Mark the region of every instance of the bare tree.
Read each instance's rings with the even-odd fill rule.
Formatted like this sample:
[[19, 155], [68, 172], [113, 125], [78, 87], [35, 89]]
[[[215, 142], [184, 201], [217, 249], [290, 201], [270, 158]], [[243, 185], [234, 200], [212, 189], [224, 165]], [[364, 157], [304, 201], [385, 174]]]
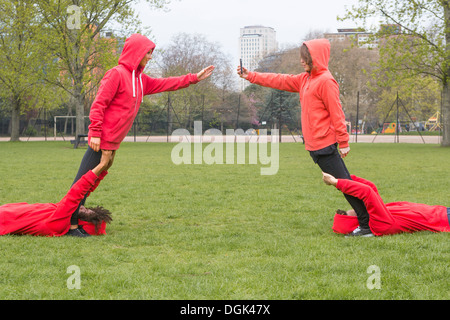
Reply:
[[[155, 56], [156, 63], [161, 70], [162, 76], [166, 77], [182, 75], [188, 73], [196, 73], [200, 70], [210, 65], [214, 65], [215, 69], [211, 78], [196, 85], [180, 91], [169, 93], [180, 118], [184, 114], [183, 122], [190, 129], [195, 115], [203, 114], [207, 110], [222, 115], [227, 114], [231, 106], [227, 102], [227, 95], [234, 90], [236, 86], [232, 71], [231, 64], [228, 57], [222, 52], [219, 44], [207, 40], [204, 35], [194, 34], [179, 33], [173, 37], [172, 41], [167, 47], [163, 48], [161, 54]], [[162, 95], [166, 100], [167, 93]]]
[[341, 102], [347, 118], [353, 121], [356, 119], [356, 111], [358, 93], [359, 93], [360, 119], [375, 113], [377, 105], [377, 98], [378, 94], [371, 89], [375, 86], [375, 81], [372, 76], [374, 65], [378, 60], [378, 50], [374, 50], [354, 45], [349, 39], [345, 41], [335, 41], [331, 43], [331, 48], [329, 68], [339, 85]]

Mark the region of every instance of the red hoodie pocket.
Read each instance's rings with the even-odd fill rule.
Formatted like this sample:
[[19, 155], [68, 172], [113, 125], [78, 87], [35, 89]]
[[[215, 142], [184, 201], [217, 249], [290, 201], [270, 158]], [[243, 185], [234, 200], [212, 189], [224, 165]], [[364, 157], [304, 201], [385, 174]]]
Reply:
[[117, 119], [115, 124], [111, 126], [107, 126], [111, 129], [110, 130], [106, 130], [105, 133], [106, 134], [104, 138], [105, 140], [111, 142], [118, 143], [122, 142], [125, 137], [128, 133], [133, 123], [133, 114], [125, 116], [124, 116], [118, 119]]

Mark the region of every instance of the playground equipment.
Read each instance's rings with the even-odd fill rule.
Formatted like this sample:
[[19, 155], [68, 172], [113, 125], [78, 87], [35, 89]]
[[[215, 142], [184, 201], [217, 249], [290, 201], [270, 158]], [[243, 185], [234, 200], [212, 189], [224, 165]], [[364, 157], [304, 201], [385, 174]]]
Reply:
[[429, 118], [427, 122], [425, 123], [425, 127], [430, 128], [427, 130], [432, 131], [436, 131], [442, 129], [441, 122], [440, 123], [441, 114], [438, 110], [433, 116]]
[[[383, 128], [381, 133], [396, 133], [397, 124], [394, 122], [390, 123], [384, 123]], [[401, 131], [401, 127], [399, 127], [400, 132]]]
[[[383, 127], [383, 133], [389, 133], [385, 131], [387, 130], [391, 131], [393, 128], [394, 137], [394, 141], [395, 143], [399, 143], [399, 133], [401, 128], [400, 125], [399, 113], [400, 103], [401, 105], [408, 116], [410, 121], [417, 130], [417, 131], [425, 145], [425, 141], [422, 136], [419, 129], [414, 122], [407, 109], [400, 98], [399, 99], [398, 91], [396, 97], [394, 101], [383, 122], [383, 124], [387, 124], [385, 123], [394, 107], [395, 105], [396, 107], [396, 122], [390, 123], [390, 125], [388, 124], [387, 128]], [[378, 135], [378, 130], [372, 141], [373, 143]]]

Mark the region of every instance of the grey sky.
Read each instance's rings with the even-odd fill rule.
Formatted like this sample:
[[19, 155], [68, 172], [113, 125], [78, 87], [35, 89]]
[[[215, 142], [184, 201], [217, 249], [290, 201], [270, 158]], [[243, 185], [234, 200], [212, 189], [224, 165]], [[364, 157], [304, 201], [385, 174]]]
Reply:
[[144, 25], [152, 28], [152, 39], [159, 48], [168, 44], [174, 35], [181, 32], [202, 34], [210, 41], [219, 43], [223, 51], [228, 54], [233, 61], [238, 61], [238, 41], [240, 28], [250, 25], [262, 25], [274, 28], [277, 33], [277, 40], [280, 47], [292, 44], [300, 44], [307, 33], [312, 30], [336, 32], [337, 28], [347, 28], [356, 27], [352, 21], [338, 22], [336, 16], [345, 14], [345, 9], [357, 4], [359, 0], [220, 0], [172, 0], [172, 3], [167, 7], [171, 10], [167, 12], [160, 10], [148, 10], [144, 4], [137, 5], [136, 9]]

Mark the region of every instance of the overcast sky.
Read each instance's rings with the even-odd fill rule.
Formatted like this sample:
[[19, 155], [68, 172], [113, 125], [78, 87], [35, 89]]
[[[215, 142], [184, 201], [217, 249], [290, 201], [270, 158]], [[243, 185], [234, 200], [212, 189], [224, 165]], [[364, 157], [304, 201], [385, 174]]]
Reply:
[[219, 43], [223, 51], [234, 61], [239, 61], [238, 40], [240, 33], [240, 28], [251, 25], [261, 25], [275, 29], [279, 46], [283, 47], [290, 44], [300, 44], [305, 36], [309, 31], [316, 30], [327, 32], [336, 32], [338, 28], [347, 28], [356, 27], [352, 21], [338, 22], [337, 15], [341, 16], [353, 5], [357, 4], [359, 0], [173, 0], [168, 6], [169, 11], [155, 10], [150, 10], [144, 1], [135, 8], [145, 26], [151, 27], [152, 33], [152, 39], [159, 48], [166, 46], [174, 35], [181, 32], [192, 34], [203, 34], [209, 41]]

